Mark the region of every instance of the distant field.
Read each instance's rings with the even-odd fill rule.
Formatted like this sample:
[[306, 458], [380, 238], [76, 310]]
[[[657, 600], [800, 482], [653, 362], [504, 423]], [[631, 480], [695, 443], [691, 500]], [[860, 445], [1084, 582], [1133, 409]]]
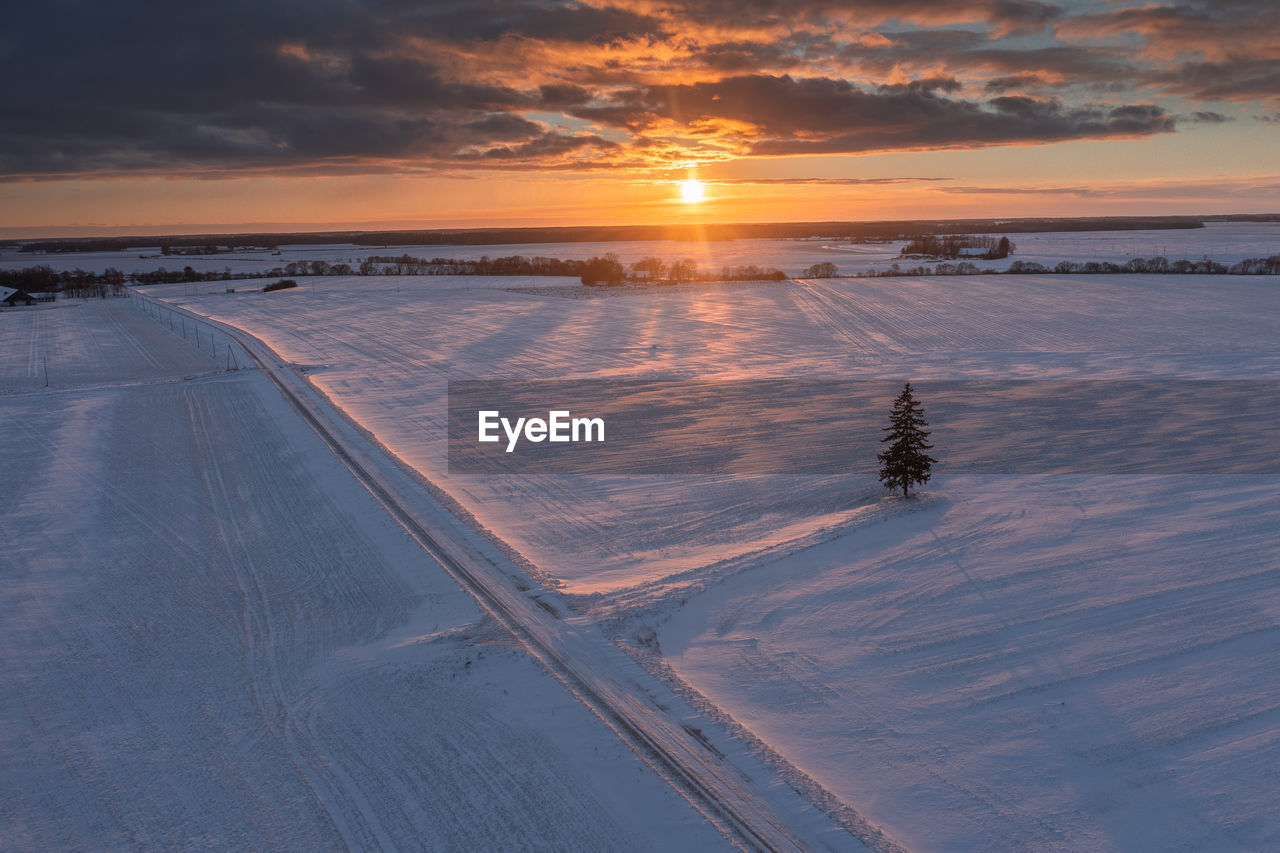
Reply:
[[[483, 245], [358, 245], [353, 243], [282, 245], [277, 252], [265, 249], [206, 255], [160, 255], [159, 245], [130, 250], [48, 254], [0, 251], [0, 269], [18, 269], [37, 264], [100, 273], [112, 266], [126, 273], [159, 269], [181, 270], [187, 265], [200, 272], [260, 273], [295, 262], [319, 260], [356, 265], [368, 257], [407, 254], [414, 257], [472, 259], [516, 255], [582, 259], [614, 252], [625, 264], [653, 255], [667, 262], [691, 258], [705, 271], [718, 271], [724, 266], [752, 265], [777, 267], [797, 276], [814, 263], [832, 262], [843, 275], [886, 268], [895, 260], [906, 241], [896, 240], [885, 243], [852, 243], [828, 239], [747, 238], [724, 241], [653, 240], [514, 243]], [[1076, 231], [1028, 233], [1008, 232], [1017, 248], [1011, 258], [981, 262], [981, 266], [1001, 270], [1018, 260], [1052, 265], [1062, 260], [1110, 260], [1122, 263], [1132, 257], [1209, 258], [1224, 263], [1280, 254], [1280, 222], [1209, 222], [1204, 228], [1169, 230]]]

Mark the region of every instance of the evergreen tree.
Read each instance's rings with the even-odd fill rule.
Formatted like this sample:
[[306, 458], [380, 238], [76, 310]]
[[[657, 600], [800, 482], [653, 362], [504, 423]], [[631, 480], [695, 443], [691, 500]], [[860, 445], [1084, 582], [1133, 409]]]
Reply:
[[909, 488], [914, 484], [922, 485], [929, 480], [931, 465], [937, 461], [925, 452], [934, 446], [925, 442], [930, 433], [920, 428], [928, 425], [923, 416], [920, 403], [913, 398], [911, 385], [908, 381], [894, 403], [890, 416], [890, 426], [883, 429], [887, 434], [881, 441], [889, 444], [888, 449], [878, 454], [881, 465], [879, 479], [888, 488], [895, 491], [900, 488], [904, 497], [909, 497]]

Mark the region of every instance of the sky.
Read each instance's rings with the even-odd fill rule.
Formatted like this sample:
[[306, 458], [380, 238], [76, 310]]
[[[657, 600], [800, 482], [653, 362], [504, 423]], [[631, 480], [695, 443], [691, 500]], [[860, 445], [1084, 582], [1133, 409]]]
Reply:
[[[155, 0], [55, 0], [9, 8], [0, 38], [5, 120], [0, 126], [0, 236], [383, 228], [1267, 212], [1280, 211], [1280, 5], [1272, 0], [1158, 2], [1013, 0], [338, 0], [234, 0], [197, 4]], [[703, 201], [683, 201], [681, 181], [702, 181]]]

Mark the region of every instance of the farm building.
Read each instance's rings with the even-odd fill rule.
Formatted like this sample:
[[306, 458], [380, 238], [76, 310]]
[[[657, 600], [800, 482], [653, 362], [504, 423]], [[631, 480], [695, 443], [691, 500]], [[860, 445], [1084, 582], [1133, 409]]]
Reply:
[[4, 287], [0, 287], [0, 306], [7, 307], [14, 307], [18, 305], [34, 305], [37, 300], [24, 290]]
[[52, 293], [29, 292], [20, 288], [0, 287], [0, 307], [15, 307], [20, 305], [29, 306], [41, 302], [50, 302], [55, 300], [56, 295]]

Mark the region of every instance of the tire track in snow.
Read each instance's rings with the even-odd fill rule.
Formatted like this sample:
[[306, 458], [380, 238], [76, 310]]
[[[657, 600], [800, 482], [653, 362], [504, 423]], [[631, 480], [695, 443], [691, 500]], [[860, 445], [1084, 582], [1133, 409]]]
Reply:
[[[187, 406], [201, 458], [207, 460], [207, 470], [211, 472], [205, 484], [214, 508], [210, 515], [214, 519], [238, 593], [242, 638], [251, 699], [273, 740], [289, 755], [292, 765], [314, 795], [348, 849], [392, 849], [396, 847], [356, 785], [325, 783], [334, 776], [319, 758], [306, 726], [295, 719], [294, 704], [282, 681], [270, 605], [259, 580], [263, 573], [257, 569], [254, 555], [245, 542], [238, 524], [227, 524], [223, 519], [235, 517], [236, 502], [222, 473], [216, 444], [212, 437], [207, 404], [196, 394], [185, 394]], [[362, 819], [364, 832], [358, 833], [345, 817], [355, 812]], [[336, 802], [340, 794], [347, 805]], [[299, 743], [299, 734], [307, 743]]]

